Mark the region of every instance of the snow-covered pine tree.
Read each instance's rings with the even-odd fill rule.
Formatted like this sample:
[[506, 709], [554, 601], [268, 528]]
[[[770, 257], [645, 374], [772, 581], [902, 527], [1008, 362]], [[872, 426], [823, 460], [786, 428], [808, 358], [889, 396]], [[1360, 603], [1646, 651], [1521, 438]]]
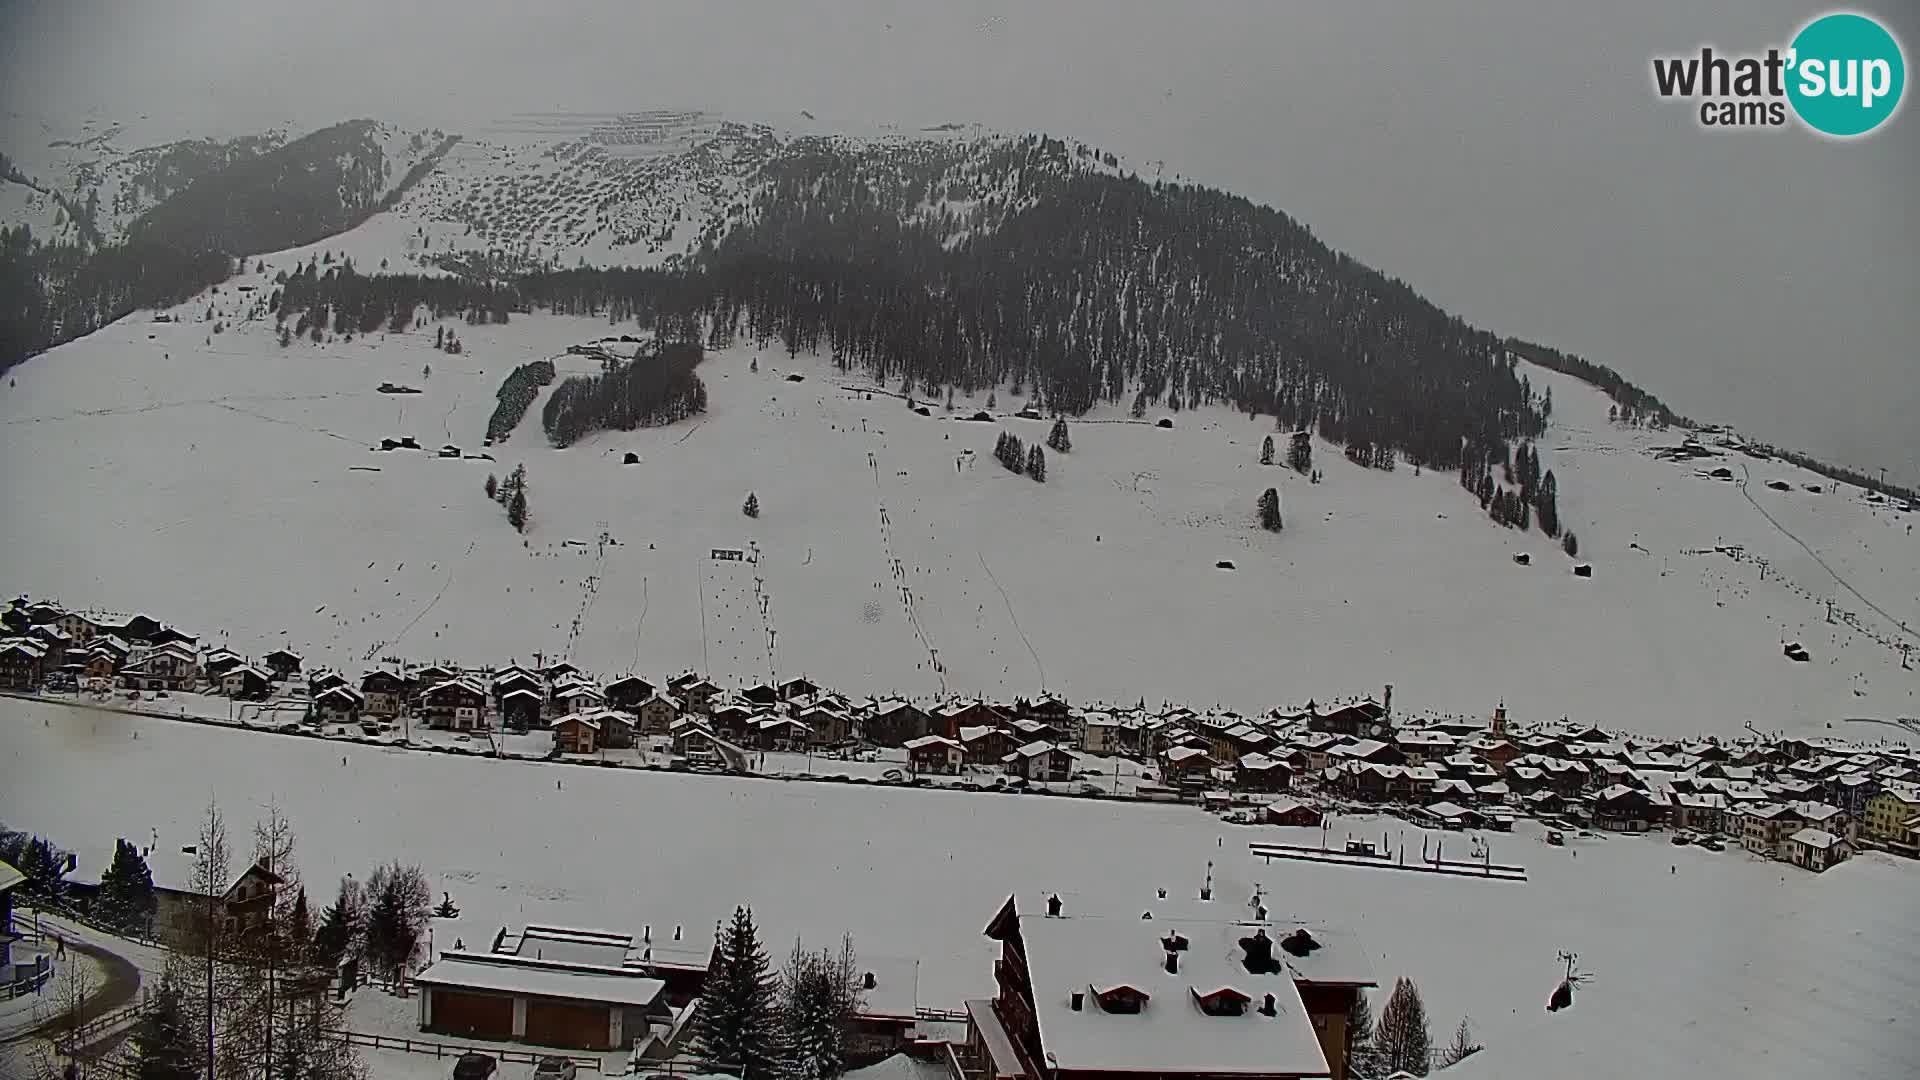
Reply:
[[1409, 978], [1401, 977], [1397, 981], [1376, 1025], [1373, 1041], [1382, 1073], [1390, 1075], [1403, 1070], [1418, 1076], [1428, 1076], [1432, 1061], [1432, 1044], [1423, 1002], [1416, 985]]
[[516, 488], [508, 504], [508, 517], [510, 522], [518, 532], [524, 533], [527, 524], [528, 510], [527, 501], [524, 487]]
[[127, 1064], [131, 1075], [139, 1080], [193, 1080], [201, 1073], [196, 1037], [186, 1012], [181, 988], [170, 972], [163, 975], [148, 1001], [148, 1008], [132, 1030]]
[[1268, 531], [1279, 532], [1283, 528], [1280, 499], [1277, 489], [1269, 487], [1258, 499], [1258, 511], [1260, 527]]
[[116, 840], [116, 850], [111, 864], [101, 877], [97, 898], [100, 912], [114, 928], [141, 934], [149, 933], [157, 905], [150, 869], [138, 850], [128, 840]]
[[1071, 441], [1065, 417], [1057, 417], [1047, 440], [1047, 446], [1053, 450], [1060, 453], [1071, 452]]
[[707, 1066], [734, 1074], [744, 1080], [772, 1080], [782, 1075], [786, 1058], [778, 1000], [778, 980], [760, 943], [748, 908], [738, 907], [729, 926], [722, 932], [703, 989], [695, 1019], [694, 1052]]
[[750, 492], [743, 504], [742, 511], [744, 515], [750, 518], [758, 518], [760, 511], [760, 505], [755, 493]]
[[1269, 465], [1273, 464], [1275, 448], [1273, 439], [1271, 435], [1267, 435], [1263, 441], [1260, 458], [1260, 465]]
[[1573, 532], [1569, 531], [1564, 534], [1562, 542], [1563, 548], [1568, 556], [1577, 558], [1579, 553], [1579, 546], [1577, 537]]
[[487, 476], [483, 487], [486, 495], [490, 500], [496, 499], [498, 490], [498, 482], [496, 476], [491, 473]]
[[1311, 471], [1312, 445], [1311, 432], [1304, 430], [1293, 432], [1290, 438], [1288, 457], [1288, 465], [1299, 473], [1306, 474]]
[[315, 968], [330, 972], [350, 956], [357, 955], [356, 931], [360, 920], [360, 888], [351, 878], [344, 878], [335, 902], [323, 910], [319, 925], [314, 934], [310, 956]]
[[1042, 447], [1037, 444], [1030, 449], [1026, 464], [1026, 474], [1036, 482], [1046, 482], [1046, 471], [1045, 456]]

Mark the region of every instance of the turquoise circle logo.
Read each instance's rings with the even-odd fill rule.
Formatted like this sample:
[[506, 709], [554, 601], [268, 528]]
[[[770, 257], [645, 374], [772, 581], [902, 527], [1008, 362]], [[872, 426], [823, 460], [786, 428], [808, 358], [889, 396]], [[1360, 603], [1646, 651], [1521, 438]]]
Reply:
[[1872, 18], [1852, 13], [1834, 13], [1819, 17], [1802, 28], [1791, 43], [1791, 74], [1786, 94], [1796, 114], [1811, 128], [1828, 136], [1844, 138], [1866, 134], [1881, 125], [1897, 111], [1904, 89], [1905, 71], [1903, 54], [1893, 35]]

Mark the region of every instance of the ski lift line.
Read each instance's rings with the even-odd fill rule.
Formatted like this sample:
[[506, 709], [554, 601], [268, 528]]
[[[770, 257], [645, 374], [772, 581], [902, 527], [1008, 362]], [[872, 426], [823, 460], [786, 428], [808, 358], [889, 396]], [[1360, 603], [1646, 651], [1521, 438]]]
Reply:
[[1857, 599], [1908, 636], [1920, 641], [1920, 634], [1906, 623], [1894, 617], [1862, 593], [1830, 566], [1814, 549], [1783, 525], [1753, 498], [1749, 490], [1750, 472], [1746, 464], [1741, 462], [1743, 476], [1737, 486], [1743, 496], [1769, 523], [1803, 550], [1844, 589]]

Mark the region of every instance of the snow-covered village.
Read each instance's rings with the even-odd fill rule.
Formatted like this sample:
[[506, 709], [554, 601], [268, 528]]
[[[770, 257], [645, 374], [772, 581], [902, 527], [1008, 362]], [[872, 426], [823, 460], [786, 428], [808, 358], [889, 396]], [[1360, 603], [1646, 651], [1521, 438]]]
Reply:
[[[1818, 13], [1628, 5], [1490, 19], [1454, 4], [1188, 11], [1150, 5], [570, 5], [570, 9], [187, 0], [175, 5], [16, 5], [0, 22], [0, 812], [0, 1080], [1607, 1080], [1920, 1077], [1920, 449], [1912, 440], [1912, 116], [1834, 139], [1791, 99], [1771, 131], [1724, 137], [1646, 82], [1647, 51], [1770, 41]], [[1848, 15], [1912, 42], [1920, 23]]]

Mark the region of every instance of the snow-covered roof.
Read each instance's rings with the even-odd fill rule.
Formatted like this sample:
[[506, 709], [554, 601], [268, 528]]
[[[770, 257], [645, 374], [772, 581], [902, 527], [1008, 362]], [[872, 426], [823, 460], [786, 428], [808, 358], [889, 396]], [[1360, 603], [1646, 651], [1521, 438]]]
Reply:
[[1799, 830], [1790, 837], [1790, 841], [1810, 847], [1820, 849], [1829, 848], [1840, 842], [1841, 838], [1831, 833], [1818, 829], [1809, 827]]
[[413, 977], [423, 985], [499, 993], [518, 994], [646, 1007], [658, 1000], [665, 987], [664, 981], [634, 976], [573, 971], [516, 963], [497, 956], [444, 951], [438, 960]]
[[625, 963], [633, 942], [632, 935], [600, 931], [548, 926], [529, 925], [514, 942], [511, 954], [521, 958], [618, 969]]
[[1208, 752], [1198, 747], [1186, 746], [1177, 746], [1168, 750], [1164, 756], [1169, 762], [1178, 764], [1204, 755]]
[[962, 744], [955, 740], [939, 735], [931, 734], [906, 741], [903, 745], [906, 749], [911, 750], [923, 749], [936, 746], [945, 746], [952, 749], [963, 749]]
[[[1063, 917], [1022, 919], [1021, 930], [1031, 974], [1039, 1032], [1054, 1069], [1090, 1071], [1323, 1074], [1327, 1066], [1310, 1018], [1283, 962], [1275, 972], [1255, 975], [1240, 962], [1240, 939], [1254, 934], [1254, 928], [1230, 922], [1198, 923], [1160, 919]], [[1211, 1016], [1201, 1011], [1198, 996], [1229, 988], [1251, 1001], [1241, 1015]], [[1148, 997], [1133, 1014], [1103, 1010], [1094, 988], [1134, 987]], [[1162, 936], [1176, 931], [1190, 940], [1190, 947], [1180, 952], [1178, 973], [1164, 971]], [[1274, 1016], [1265, 1015], [1260, 1007], [1269, 993], [1274, 999]], [[1273, 958], [1288, 960], [1274, 941]], [[1072, 1008], [1074, 994], [1081, 994], [1081, 1008]]]
[[4, 893], [26, 881], [25, 875], [17, 869], [4, 861], [0, 861], [0, 893]]

